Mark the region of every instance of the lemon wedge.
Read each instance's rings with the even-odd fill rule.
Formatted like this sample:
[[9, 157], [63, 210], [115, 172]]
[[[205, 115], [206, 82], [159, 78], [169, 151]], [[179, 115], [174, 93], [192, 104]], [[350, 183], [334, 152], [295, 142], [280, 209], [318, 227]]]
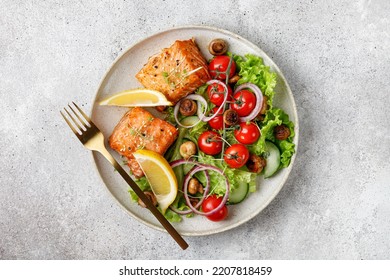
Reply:
[[164, 157], [157, 153], [153, 151], [147, 150], [137, 150], [133, 155], [139, 164], [145, 175], [149, 183], [159, 205], [163, 214], [169, 206], [175, 200], [177, 193], [178, 189], [178, 185], [176, 177], [172, 168]]
[[158, 91], [153, 90], [144, 88], [137, 88], [123, 91], [110, 96], [103, 100], [98, 103], [101, 105], [108, 105], [117, 106], [132, 107], [137, 106], [142, 107], [165, 106], [170, 106], [174, 104], [167, 100], [166, 96], [162, 93]]

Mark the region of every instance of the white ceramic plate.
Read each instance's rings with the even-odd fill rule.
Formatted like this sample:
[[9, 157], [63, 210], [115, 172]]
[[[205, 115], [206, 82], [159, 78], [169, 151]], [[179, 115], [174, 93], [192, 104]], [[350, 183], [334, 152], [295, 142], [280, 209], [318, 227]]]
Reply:
[[[299, 132], [297, 113], [293, 96], [287, 82], [279, 69], [271, 59], [259, 48], [240, 36], [224, 30], [201, 26], [186, 26], [172, 29], [156, 34], [137, 43], [126, 50], [122, 55], [117, 58], [104, 77], [97, 92], [92, 113], [92, 118], [96, 124], [100, 128], [107, 139], [118, 122], [127, 110], [126, 108], [100, 106], [96, 103], [109, 95], [131, 88], [142, 87], [135, 77], [136, 74], [153, 54], [160, 52], [162, 48], [170, 46], [177, 39], [188, 39], [194, 37], [201, 50], [207, 59], [212, 57], [207, 50], [208, 43], [213, 39], [218, 38], [225, 39], [229, 44], [229, 51], [241, 55], [251, 53], [263, 57], [265, 64], [270, 66], [272, 70], [278, 74], [278, 78], [274, 102], [275, 106], [281, 107], [289, 114], [290, 118], [295, 124], [296, 135], [294, 141], [297, 145]], [[174, 224], [175, 228], [183, 235], [192, 236], [198, 236], [218, 233], [238, 226], [250, 220], [264, 209], [275, 197], [283, 186], [291, 170], [294, 160], [295, 154], [289, 167], [280, 171], [276, 176], [266, 180], [258, 177], [258, 190], [250, 195], [243, 203], [229, 207], [229, 215], [227, 219], [221, 222], [212, 222], [201, 216], [190, 218], [183, 218], [183, 222]], [[116, 173], [111, 165], [98, 152], [93, 155], [99, 173], [109, 191], [130, 216], [151, 227], [160, 230], [164, 230], [152, 214], [132, 201], [128, 193], [128, 187], [124, 180]], [[120, 163], [122, 159], [111, 149], [112, 153]]]

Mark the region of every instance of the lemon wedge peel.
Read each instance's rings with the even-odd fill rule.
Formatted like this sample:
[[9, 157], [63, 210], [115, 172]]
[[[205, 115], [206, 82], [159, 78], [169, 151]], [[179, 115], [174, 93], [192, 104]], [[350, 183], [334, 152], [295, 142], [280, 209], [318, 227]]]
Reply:
[[173, 203], [177, 195], [178, 189], [178, 183], [176, 177], [172, 168], [164, 157], [157, 153], [153, 151], [147, 150], [137, 150], [133, 155], [139, 164], [145, 175], [148, 181], [155, 196], [162, 213], [164, 214], [169, 206]]
[[139, 107], [169, 106], [173, 106], [172, 102], [168, 101], [165, 95], [159, 91], [143, 88], [132, 89], [123, 91], [112, 95], [106, 98], [99, 102], [99, 105], [113, 106], [132, 107], [138, 106]]

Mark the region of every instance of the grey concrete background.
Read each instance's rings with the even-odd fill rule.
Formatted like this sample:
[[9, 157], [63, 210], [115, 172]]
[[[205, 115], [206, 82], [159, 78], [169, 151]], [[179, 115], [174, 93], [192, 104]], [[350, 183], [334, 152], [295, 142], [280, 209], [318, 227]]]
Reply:
[[[0, 186], [0, 259], [385, 259], [390, 259], [390, 123], [388, 114], [390, 103], [390, 2], [386, 0], [332, 1], [223, 1], [177, 1], [25, 1], [0, 0]], [[186, 238], [191, 246], [183, 252], [167, 235], [149, 228], [128, 217], [111, 198], [94, 168], [92, 157], [72, 135], [59, 114], [59, 110], [71, 100], [77, 101], [89, 112], [100, 80], [115, 58], [127, 47], [140, 39], [171, 27], [190, 24], [215, 26], [237, 33], [255, 43], [271, 56], [283, 71], [295, 95], [301, 126], [299, 153], [290, 178], [278, 197], [257, 217], [240, 227], [218, 235]]]

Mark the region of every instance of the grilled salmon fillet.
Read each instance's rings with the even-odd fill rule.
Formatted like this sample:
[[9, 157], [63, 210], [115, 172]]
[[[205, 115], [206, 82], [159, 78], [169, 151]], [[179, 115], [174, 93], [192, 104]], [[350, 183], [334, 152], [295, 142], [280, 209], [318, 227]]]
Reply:
[[135, 76], [144, 87], [162, 92], [167, 98], [167, 99], [175, 104], [180, 99], [195, 91], [199, 87], [210, 80], [207, 63], [205, 59], [193, 39], [183, 41], [177, 40], [168, 48], [164, 48], [160, 53], [149, 58], [148, 62], [144, 66]]
[[163, 155], [169, 147], [176, 140], [178, 133], [177, 129], [172, 125], [165, 121], [153, 116], [150, 112], [138, 107], [136, 107], [129, 110], [121, 119], [114, 129], [109, 139], [109, 143], [110, 147], [128, 159], [128, 165], [134, 176], [138, 178], [144, 176], [142, 170], [133, 156], [133, 152], [139, 149], [146, 149], [151, 150]]

